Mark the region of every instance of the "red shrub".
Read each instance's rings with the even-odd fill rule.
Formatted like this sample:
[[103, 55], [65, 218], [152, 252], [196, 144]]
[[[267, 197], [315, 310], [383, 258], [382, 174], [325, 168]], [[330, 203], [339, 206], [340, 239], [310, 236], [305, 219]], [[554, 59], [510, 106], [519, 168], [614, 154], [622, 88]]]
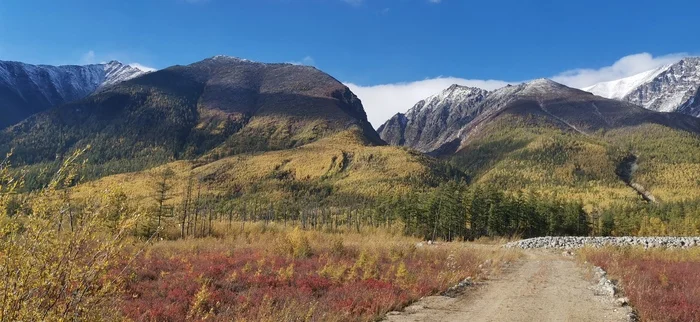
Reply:
[[685, 258], [677, 252], [684, 251], [648, 252], [649, 253], [629, 252], [600, 251], [587, 256], [588, 260], [606, 270], [612, 276], [620, 279], [624, 290], [634, 308], [637, 309], [642, 319], [646, 321], [700, 321], [700, 260], [692, 255]]
[[[277, 255], [268, 250], [251, 247], [231, 250], [214, 247], [206, 250], [188, 251], [177, 249], [155, 248], [148, 254], [139, 256], [129, 266], [126, 275], [122, 311], [125, 316], [136, 321], [182, 321], [188, 318], [222, 320], [290, 320], [310, 318], [317, 320], [347, 320], [364, 321], [373, 320], [390, 310], [399, 308], [423, 296], [432, 294], [473, 273], [477, 260], [466, 252], [455, 258], [446, 250], [434, 249], [406, 254], [398, 259], [386, 249], [370, 255], [368, 267], [357, 267], [354, 275], [350, 272], [359, 260], [361, 251], [348, 247], [340, 254], [317, 248], [312, 256], [295, 258]], [[411, 277], [397, 280], [396, 271], [401, 262]], [[321, 274], [327, 265], [342, 268], [331, 274]], [[363, 269], [372, 269], [372, 278], [363, 279]], [[192, 311], [197, 300], [197, 309]]]

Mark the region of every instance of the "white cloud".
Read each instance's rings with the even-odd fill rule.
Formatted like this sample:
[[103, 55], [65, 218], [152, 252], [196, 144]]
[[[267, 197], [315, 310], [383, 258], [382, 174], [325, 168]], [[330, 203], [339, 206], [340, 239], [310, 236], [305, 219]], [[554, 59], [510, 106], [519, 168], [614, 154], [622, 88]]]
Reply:
[[436, 4], [441, 3], [442, 0], [428, 0], [428, 2]]
[[439, 78], [429, 79], [407, 83], [388, 84], [372, 86], [362, 86], [350, 83], [345, 84], [361, 99], [368, 115], [369, 120], [376, 129], [392, 116], [399, 112], [404, 112], [421, 100], [429, 96], [439, 92], [454, 84], [476, 87], [491, 90], [499, 88], [508, 84], [507, 82], [495, 80], [473, 80], [450, 77], [437, 77]]
[[597, 69], [577, 69], [566, 71], [550, 78], [555, 81], [571, 87], [580, 88], [588, 87], [597, 83], [619, 79], [634, 75], [668, 64], [675, 63], [688, 54], [686, 53], [680, 53], [654, 57], [648, 53], [640, 53], [623, 57], [611, 65]]
[[[488, 80], [468, 79], [452, 77], [439, 77], [432, 79], [404, 83], [386, 84], [370, 86], [363, 86], [351, 83], [345, 83], [362, 101], [371, 123], [376, 128], [397, 113], [406, 111], [419, 101], [429, 96], [437, 93], [454, 84], [477, 87], [489, 90], [493, 90], [509, 84], [516, 84], [523, 81], [508, 82], [500, 80]], [[622, 57], [611, 65], [596, 69], [574, 69], [560, 73], [554, 76], [548, 76], [555, 81], [576, 88], [583, 88], [601, 82], [624, 78], [668, 64], [676, 62], [688, 54], [684, 53], [671, 54], [655, 57], [648, 53], [641, 53]], [[533, 79], [543, 76], [534, 75]]]
[[92, 50], [91, 50], [82, 55], [82, 56], [79, 63], [82, 65], [94, 64], [96, 62], [95, 58], [96, 56], [94, 51]]
[[290, 63], [296, 65], [302, 65], [311, 66], [315, 66], [315, 61], [312, 56], [307, 56], [305, 57], [299, 61], [291, 61], [287, 63]]

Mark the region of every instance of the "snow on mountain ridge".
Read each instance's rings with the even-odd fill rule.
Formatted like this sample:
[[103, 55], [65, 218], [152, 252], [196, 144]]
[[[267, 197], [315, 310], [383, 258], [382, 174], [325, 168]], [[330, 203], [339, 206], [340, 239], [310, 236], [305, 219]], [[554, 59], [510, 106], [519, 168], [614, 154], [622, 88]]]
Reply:
[[660, 74], [670, 68], [674, 64], [669, 64], [628, 77], [616, 80], [599, 83], [582, 89], [582, 90], [587, 91], [599, 96], [614, 99], [622, 99], [636, 88], [651, 81]]
[[695, 100], [695, 96], [700, 88], [700, 57], [686, 57], [673, 64], [667, 65], [629, 77], [618, 80], [598, 84], [582, 89], [599, 96], [626, 101], [654, 111], [667, 112], [680, 112], [694, 116], [700, 116], [700, 106]]
[[247, 59], [233, 56], [223, 55], [216, 55], [207, 59], [209, 60], [215, 60], [213, 61], [221, 60], [225, 60], [241, 62], [252, 63], [256, 63], [261, 64], [258, 62]]
[[379, 132], [382, 139], [391, 144], [411, 146], [425, 152], [434, 150], [440, 146], [442, 142], [449, 141], [461, 126], [464, 121], [472, 119], [479, 112], [476, 108], [489, 92], [480, 88], [452, 85], [446, 89], [425, 99], [418, 102], [404, 114], [399, 113], [380, 127]]
[[461, 144], [483, 120], [489, 119], [500, 113], [505, 108], [522, 100], [527, 101], [538, 102], [542, 105], [551, 105], [563, 97], [575, 101], [582, 101], [595, 96], [548, 79], [542, 78], [523, 83], [503, 87], [490, 92], [482, 89], [465, 87], [454, 85], [438, 93], [420, 101], [405, 114], [397, 114], [379, 128], [380, 135], [388, 144], [408, 146], [423, 152], [435, 152], [442, 153], [450, 149], [459, 147], [454, 144]]
[[0, 121], [0, 128], [6, 127], [34, 114], [58, 105], [83, 98], [91, 94], [124, 81], [146, 74], [140, 69], [114, 61], [107, 63], [82, 66], [72, 65], [57, 66], [43, 65], [34, 65], [9, 61], [0, 61], [0, 111], [4, 117]]
[[87, 65], [82, 66], [78, 65], [64, 65], [60, 66], [44, 65], [35, 65], [18, 62], [0, 61], [0, 79], [9, 85], [17, 85], [18, 79], [27, 79], [38, 88], [41, 92], [45, 93], [51, 89], [41, 85], [47, 81], [65, 98], [66, 91], [77, 91], [91, 93], [98, 89], [114, 85], [119, 83], [149, 73], [141, 69], [116, 61], [111, 61], [107, 63]]
[[104, 73], [104, 78], [102, 82], [99, 86], [99, 88], [103, 88], [111, 86], [145, 74], [149, 72], [136, 67], [129, 65], [123, 64], [117, 61], [111, 61], [108, 63], [102, 64]]
[[471, 98], [476, 95], [484, 95], [489, 92], [480, 88], [464, 86], [454, 84], [439, 93], [430, 96], [425, 99], [420, 101], [405, 114], [417, 114], [431, 111], [440, 106], [447, 105], [451, 105], [462, 102]]

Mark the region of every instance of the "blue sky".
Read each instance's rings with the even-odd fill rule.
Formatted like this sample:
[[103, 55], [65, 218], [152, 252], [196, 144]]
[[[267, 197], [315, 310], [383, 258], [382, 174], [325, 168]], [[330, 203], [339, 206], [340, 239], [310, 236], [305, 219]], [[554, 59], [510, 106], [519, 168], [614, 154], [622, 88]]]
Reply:
[[0, 0], [0, 59], [49, 64], [83, 64], [115, 59], [157, 68], [190, 63], [219, 53], [267, 62], [296, 62], [313, 65], [349, 84], [364, 102], [374, 124], [398, 111], [407, 109], [419, 98], [447, 86], [452, 82], [477, 85], [491, 89], [506, 83], [550, 76], [571, 86], [581, 87], [593, 82], [614, 79], [652, 68], [681, 56], [700, 52], [697, 22], [700, 2], [691, 0], [639, 1], [559, 1], [373, 0], [60, 0]]

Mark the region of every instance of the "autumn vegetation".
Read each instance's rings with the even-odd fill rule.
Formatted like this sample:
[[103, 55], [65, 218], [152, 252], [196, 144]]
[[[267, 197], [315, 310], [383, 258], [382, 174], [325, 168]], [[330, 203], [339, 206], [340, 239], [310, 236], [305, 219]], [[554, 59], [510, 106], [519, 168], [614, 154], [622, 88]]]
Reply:
[[386, 312], [398, 309], [424, 296], [438, 293], [468, 277], [483, 279], [483, 271], [479, 266], [489, 259], [490, 269], [517, 258], [517, 254], [489, 248], [476, 248], [460, 244], [417, 245], [417, 240], [378, 230], [359, 234], [353, 233], [338, 235], [260, 222], [243, 226], [236, 222], [236, 231], [221, 239], [202, 239], [160, 242], [136, 257], [125, 272], [125, 283], [120, 305], [125, 316], [138, 321], [224, 320], [269, 321], [371, 321], [382, 317]]
[[606, 270], [611, 278], [618, 280], [625, 296], [629, 298], [631, 306], [636, 310], [642, 321], [697, 321], [700, 317], [700, 250], [695, 248], [689, 249], [657, 249], [653, 250], [637, 248], [606, 248], [604, 249], [585, 249], [580, 252], [581, 259], [601, 267]]
[[[9, 165], [6, 161], [0, 164], [0, 209], [2, 213], [0, 220], [0, 315], [0, 321], [52, 321], [75, 320], [101, 320], [104, 314], [113, 315], [117, 313], [112, 305], [112, 297], [120, 288], [118, 278], [109, 273], [117, 259], [124, 255], [125, 240], [130, 236], [132, 224], [139, 218], [110, 207], [109, 196], [99, 196], [105, 202], [98, 206], [95, 202], [86, 203], [80, 211], [71, 208], [65, 193], [59, 188], [74, 179], [73, 162], [78, 155], [69, 158], [47, 187], [30, 198], [15, 193], [23, 181], [9, 175]], [[118, 213], [119, 218], [108, 219]]]
[[176, 173], [167, 169], [155, 173], [149, 181], [150, 201], [135, 201], [117, 187], [89, 195], [78, 195], [69, 187], [79, 180], [80, 155], [80, 150], [64, 162], [46, 188], [28, 193], [16, 193], [24, 181], [12, 177], [8, 161], [2, 163], [2, 242], [0, 246], [0, 320], [129, 320], [141, 321], [164, 320], [239, 320], [262, 321], [295, 320], [374, 320], [391, 310], [399, 309], [423, 296], [439, 293], [467, 277], [484, 278], [487, 270], [497, 270], [502, 262], [516, 260], [517, 253], [455, 243], [421, 244], [421, 239], [404, 236], [400, 222], [388, 223], [360, 215], [358, 210], [338, 209], [334, 212], [317, 209], [297, 211], [288, 210], [286, 221], [276, 212], [260, 205], [246, 210], [224, 208], [210, 192], [203, 192], [199, 178], [193, 178], [182, 196], [176, 200], [172, 181]]
[[[584, 135], [571, 131], [565, 131], [535, 116], [518, 116], [507, 115], [489, 124], [451, 159], [452, 164], [470, 178], [470, 183], [492, 187], [512, 195], [533, 194], [544, 200], [560, 200], [581, 202], [593, 235], [614, 236], [654, 236], [697, 235], [700, 231], [700, 213], [697, 208], [700, 197], [700, 137], [696, 134], [677, 130], [656, 124], [644, 124]], [[647, 202], [629, 184], [637, 184], [654, 196], [656, 202]]]
[[[49, 164], [39, 163], [12, 168], [7, 158], [0, 167], [1, 238], [0, 251], [0, 320], [194, 320], [374, 320], [425, 295], [438, 293], [468, 276], [482, 278], [479, 266], [489, 259], [495, 270], [500, 262], [512, 260], [518, 255], [450, 242], [495, 238], [533, 237], [547, 235], [695, 235], [700, 231], [700, 203], [696, 202], [692, 178], [699, 156], [696, 149], [681, 157], [662, 140], [649, 141], [650, 148], [628, 149], [614, 141], [639, 135], [610, 131], [585, 138], [546, 127], [507, 126], [471, 142], [465, 153], [443, 161], [401, 147], [371, 146], [357, 129], [333, 133], [284, 150], [257, 152], [215, 151], [200, 158], [174, 161], [169, 155], [150, 163], [136, 157], [114, 163], [109, 150], [81, 150]], [[634, 260], [611, 253], [591, 255], [591, 262], [600, 261], [601, 266], [642, 269]], [[640, 183], [659, 196], [659, 203], [645, 201], [624, 182], [628, 179]], [[662, 262], [663, 256], [643, 265], [672, 270], [682, 261]], [[695, 149], [696, 138], [675, 133], [681, 148]], [[633, 154], [639, 170], [623, 174], [619, 166]], [[440, 241], [439, 246], [416, 245], [425, 240]], [[688, 198], [678, 197], [681, 189], [689, 189]], [[687, 176], [670, 171], [675, 166]], [[652, 126], [647, 132], [666, 131]], [[20, 151], [25, 158], [32, 151]]]

